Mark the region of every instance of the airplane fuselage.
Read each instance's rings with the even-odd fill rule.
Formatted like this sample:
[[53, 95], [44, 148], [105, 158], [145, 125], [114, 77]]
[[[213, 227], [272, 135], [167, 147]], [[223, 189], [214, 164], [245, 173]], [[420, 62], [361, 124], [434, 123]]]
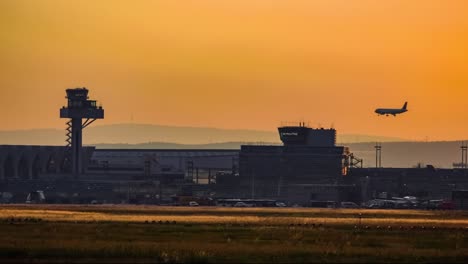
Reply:
[[375, 112], [376, 113], [380, 115], [394, 115], [400, 114], [408, 111], [406, 110], [408, 109], [398, 109], [382, 108], [378, 108], [380, 109], [376, 109]]
[[376, 113], [379, 115], [387, 115], [385, 116], [391, 115], [395, 116], [398, 114], [400, 114], [408, 111], [407, 108], [407, 102], [405, 102], [402, 108], [379, 108], [375, 110], [375, 114]]

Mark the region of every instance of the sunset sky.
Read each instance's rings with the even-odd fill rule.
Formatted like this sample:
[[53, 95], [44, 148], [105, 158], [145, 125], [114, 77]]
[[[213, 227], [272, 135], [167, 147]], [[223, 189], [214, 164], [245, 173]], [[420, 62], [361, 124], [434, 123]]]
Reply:
[[[468, 0], [444, 0], [379, 0], [191, 0], [144, 1], [94, 0], [28, 0], [0, 0], [0, 130], [43, 128], [64, 128], [66, 120], [59, 119], [59, 108], [65, 104], [65, 88], [85, 86], [90, 89], [90, 97], [101, 101], [106, 111], [106, 119], [95, 124], [137, 123], [241, 129], [274, 130], [283, 121], [309, 120], [311, 126], [334, 126], [341, 133], [355, 133], [399, 137], [415, 140], [450, 140], [468, 138]], [[409, 112], [397, 117], [377, 117], [373, 111], [378, 107], [401, 107], [407, 100]]]

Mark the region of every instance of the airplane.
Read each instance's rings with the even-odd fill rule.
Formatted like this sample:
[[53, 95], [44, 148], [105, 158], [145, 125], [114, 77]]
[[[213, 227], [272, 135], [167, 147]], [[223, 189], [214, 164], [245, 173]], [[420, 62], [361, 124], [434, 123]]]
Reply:
[[391, 115], [395, 116], [398, 114], [400, 114], [408, 111], [407, 108], [407, 102], [405, 102], [405, 103], [401, 109], [391, 109], [379, 108], [375, 110], [375, 114], [376, 113], [379, 115], [384, 115], [388, 116]]

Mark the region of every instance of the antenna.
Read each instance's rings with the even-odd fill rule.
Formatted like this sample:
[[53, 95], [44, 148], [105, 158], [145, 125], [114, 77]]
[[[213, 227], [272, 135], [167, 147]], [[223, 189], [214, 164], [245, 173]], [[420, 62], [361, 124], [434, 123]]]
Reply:
[[468, 167], [468, 147], [467, 142], [463, 141], [461, 143], [461, 147], [460, 147], [462, 152], [461, 161], [461, 168], [463, 169], [467, 169]]
[[376, 141], [376, 145], [374, 147], [376, 151], [376, 168], [380, 168], [382, 167], [381, 164], [381, 152], [382, 148], [381, 143], [377, 142]]

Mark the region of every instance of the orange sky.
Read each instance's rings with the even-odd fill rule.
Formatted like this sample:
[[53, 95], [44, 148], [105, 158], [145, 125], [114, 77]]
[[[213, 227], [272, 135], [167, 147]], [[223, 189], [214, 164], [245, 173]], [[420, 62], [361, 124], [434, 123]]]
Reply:
[[[308, 120], [312, 126], [334, 126], [341, 133], [359, 133], [400, 137], [416, 140], [443, 140], [468, 138], [468, 1], [397, 0], [387, 1], [363, 0], [286, 0], [170, 0], [164, 1], [72, 0], [68, 1], [0, 0], [0, 121], [0, 130], [39, 128], [64, 128], [65, 120], [58, 119], [58, 110], [65, 102], [65, 88], [86, 86], [91, 90], [91, 97], [102, 101], [107, 117], [98, 124], [129, 123], [133, 114], [133, 122], [140, 123], [273, 130], [282, 121]], [[376, 117], [372, 110], [377, 107], [400, 107], [405, 100], [409, 101], [409, 112], [396, 118]]]

